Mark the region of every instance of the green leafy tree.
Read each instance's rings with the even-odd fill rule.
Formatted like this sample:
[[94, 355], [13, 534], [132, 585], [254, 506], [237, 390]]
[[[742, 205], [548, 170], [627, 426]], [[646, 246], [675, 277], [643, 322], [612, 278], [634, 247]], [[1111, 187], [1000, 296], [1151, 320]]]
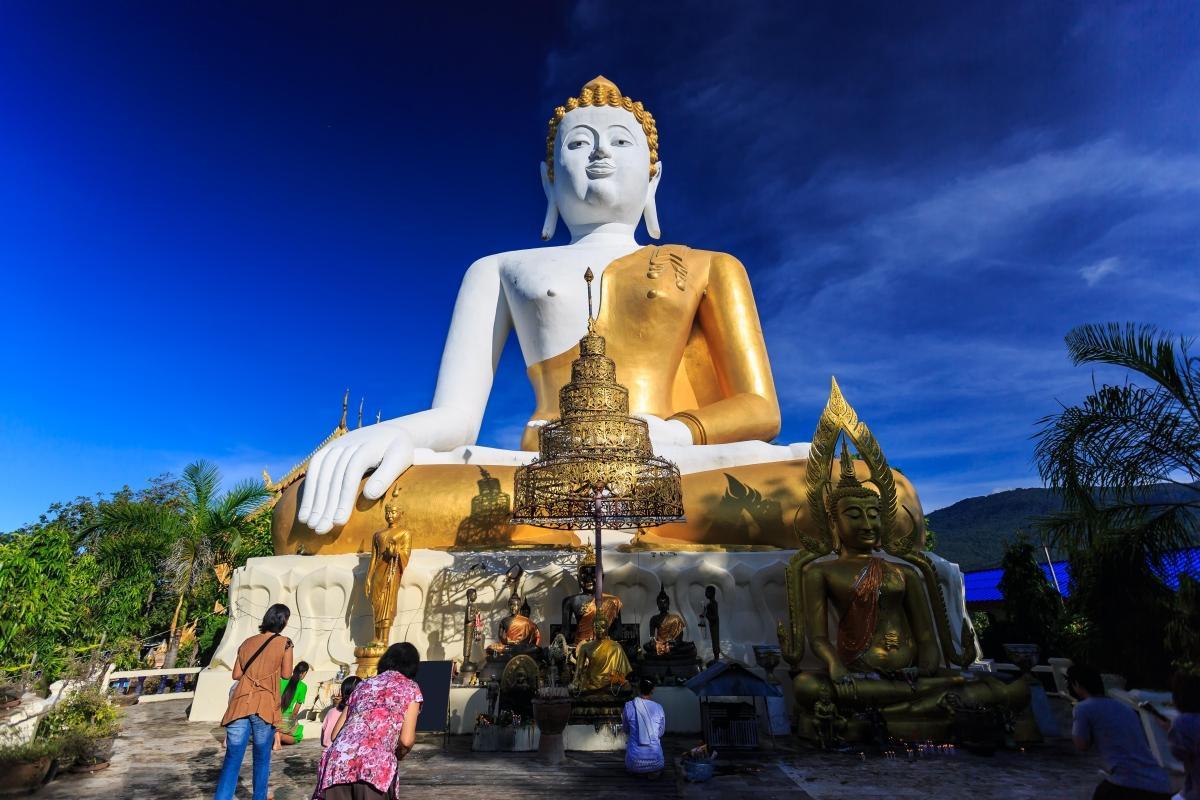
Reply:
[[1170, 613], [1173, 595], [1135, 541], [1106, 538], [1090, 549], [1076, 548], [1069, 558], [1072, 580], [1068, 607], [1075, 647], [1065, 653], [1070, 657], [1126, 677], [1131, 686], [1165, 687], [1170, 674], [1170, 660], [1166, 647], [1166, 623]]
[[1173, 665], [1180, 670], [1193, 671], [1200, 667], [1200, 582], [1190, 576], [1184, 575], [1180, 577], [1179, 588], [1174, 598], [1172, 611], [1168, 616], [1166, 627], [1166, 645], [1173, 659]]
[[198, 461], [186, 466], [178, 483], [179, 494], [159, 502], [144, 499], [140, 502], [114, 503], [104, 506], [90, 532], [101, 536], [123, 551], [130, 542], [139, 539], [154, 545], [153, 552], [163, 552], [160, 562], [174, 605], [169, 624], [169, 646], [165, 666], [174, 666], [178, 650], [180, 632], [191, 610], [190, 603], [204, 584], [212, 579], [213, 565], [220, 563], [232, 563], [243, 554], [245, 533], [254, 530], [253, 512], [270, 497], [263, 485], [253, 480], [243, 481], [224, 494], [219, 496], [220, 476], [218, 468], [210, 462]]
[[1045, 656], [1056, 645], [1055, 636], [1062, 610], [1062, 604], [1059, 594], [1050, 584], [1038, 563], [1036, 547], [1022, 534], [1007, 544], [1001, 564], [1003, 572], [999, 585], [1003, 600], [1006, 619], [1005, 632], [1012, 642], [1019, 641], [1037, 643]]
[[1192, 341], [1144, 324], [1081, 325], [1066, 336], [1067, 349], [1074, 364], [1105, 364], [1124, 368], [1134, 373], [1123, 385], [1100, 385], [1080, 403], [1042, 420], [1034, 456], [1044, 482], [1062, 496], [1063, 510], [1040, 521], [1045, 531], [1069, 556], [1072, 572], [1070, 640], [1076, 657], [1124, 674], [1133, 683], [1162, 685], [1167, 672], [1166, 625], [1173, 595], [1159, 575], [1163, 555], [1196, 542], [1200, 511], [1200, 359], [1191, 354]]
[[92, 558], [75, 554], [71, 532], [59, 525], [49, 525], [18, 536], [9, 536], [0, 546], [0, 662], [7, 670], [16, 671], [29, 664], [36, 652], [39, 667], [51, 676], [56, 675], [77, 648], [88, 640], [86, 632], [90, 618], [89, 609], [98, 592], [98, 567]]

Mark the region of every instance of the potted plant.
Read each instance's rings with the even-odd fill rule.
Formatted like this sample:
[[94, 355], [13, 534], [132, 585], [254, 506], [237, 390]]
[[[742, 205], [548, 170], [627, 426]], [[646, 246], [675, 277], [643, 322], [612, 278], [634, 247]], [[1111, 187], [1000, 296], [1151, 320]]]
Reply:
[[35, 791], [41, 786], [49, 771], [52, 763], [60, 753], [60, 741], [53, 739], [34, 739], [33, 741], [17, 744], [0, 744], [0, 795], [23, 794]]
[[73, 759], [72, 771], [92, 772], [106, 767], [111, 757], [114, 741], [120, 726], [120, 711], [103, 690], [91, 686], [77, 689], [60, 700], [42, 722], [39, 729], [44, 736], [61, 739], [63, 756]]
[[540, 732], [539, 755], [542, 760], [553, 765], [560, 763], [564, 756], [563, 733], [571, 715], [572, 703], [567, 687], [541, 687], [532, 702], [533, 715]]

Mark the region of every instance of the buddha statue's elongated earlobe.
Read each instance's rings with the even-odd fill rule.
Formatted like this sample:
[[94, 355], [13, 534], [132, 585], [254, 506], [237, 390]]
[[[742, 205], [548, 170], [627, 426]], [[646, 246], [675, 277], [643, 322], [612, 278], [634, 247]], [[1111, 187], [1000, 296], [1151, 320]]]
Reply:
[[541, 183], [546, 196], [547, 204], [541, 235], [542, 241], [548, 241], [553, 237], [556, 229], [559, 214], [554, 196], [554, 189], [549, 177], [547, 164], [543, 161], [540, 166]]
[[661, 232], [657, 213], [655, 196], [662, 173], [663, 165], [661, 160], [654, 165], [656, 168], [650, 180], [647, 191], [646, 201], [643, 214], [646, 226], [647, 233], [650, 238], [657, 240], [661, 238]]

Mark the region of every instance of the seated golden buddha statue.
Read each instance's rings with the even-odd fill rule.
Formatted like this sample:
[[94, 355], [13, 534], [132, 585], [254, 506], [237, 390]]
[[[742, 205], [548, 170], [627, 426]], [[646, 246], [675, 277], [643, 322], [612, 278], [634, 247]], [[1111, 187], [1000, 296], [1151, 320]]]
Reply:
[[528, 654], [537, 651], [541, 644], [541, 634], [536, 624], [527, 616], [522, 613], [522, 599], [514, 593], [508, 602], [509, 614], [498, 623], [497, 634], [497, 641], [487, 647], [488, 656], [495, 657], [503, 655]]
[[[891, 736], [909, 740], [947, 740], [954, 715], [964, 708], [1017, 712], [1029, 703], [1029, 688], [1023, 680], [1008, 684], [986, 674], [967, 674], [951, 666], [966, 666], [974, 660], [973, 633], [963, 630], [964, 652], [956, 652], [949, 631], [945, 604], [931, 566], [908, 535], [895, 536], [896, 501], [887, 465], [875, 440], [836, 392], [823, 417], [814, 438], [809, 476], [813, 504], [823, 506], [829, 540], [800, 536], [802, 545], [787, 571], [791, 624], [779, 632], [785, 659], [799, 671], [792, 680], [801, 735], [820, 740], [818, 718], [828, 718], [830, 699], [848, 720], [855, 712], [879, 712]], [[834, 486], [830, 473], [833, 449], [843, 432], [842, 422], [850, 423], [843, 430], [865, 456], [874, 490], [859, 480], [855, 462], [843, 440], [838, 481]], [[865, 732], [850, 723], [847, 738], [861, 738]], [[805, 663], [805, 648], [814, 657]]]
[[608, 637], [609, 622], [602, 612], [596, 616], [594, 622], [595, 638], [580, 645], [577, 651], [575, 672], [571, 687], [581, 693], [608, 691], [618, 693], [629, 688], [628, 677], [633, 668], [623, 648], [615, 641]]
[[[664, 169], [656, 121], [642, 103], [623, 95], [613, 83], [599, 76], [555, 110], [550, 122], [541, 174], [547, 202], [542, 238], [551, 238], [560, 219], [570, 229], [571, 243], [488, 255], [472, 264], [462, 279], [430, 409], [350, 430], [344, 428], [283, 481], [272, 524], [276, 553], [323, 554], [366, 552], [383, 516], [379, 500], [398, 480], [416, 548], [501, 548], [513, 545], [579, 545], [575, 533], [509, 524], [470, 527], [470, 536], [460, 535], [479, 489], [478, 469], [485, 464], [497, 497], [511, 495], [514, 469], [532, 459], [539, 427], [559, 416], [559, 396], [588, 325], [581, 274], [590, 267], [600, 280], [596, 326], [617, 366], [617, 381], [629, 390], [629, 411], [647, 421], [655, 452], [680, 466], [687, 522], [646, 529], [636, 546], [656, 549], [793, 548], [792, 511], [804, 503], [806, 445], [772, 445], [781, 425], [779, 406], [757, 308], [745, 267], [732, 255], [675, 244], [639, 244], [634, 233], [642, 219], [652, 240], [660, 236], [656, 194]], [[517, 452], [475, 445], [503, 346], [514, 329], [537, 402]], [[922, 512], [911, 486], [898, 474], [894, 480], [900, 500], [919, 521]]]

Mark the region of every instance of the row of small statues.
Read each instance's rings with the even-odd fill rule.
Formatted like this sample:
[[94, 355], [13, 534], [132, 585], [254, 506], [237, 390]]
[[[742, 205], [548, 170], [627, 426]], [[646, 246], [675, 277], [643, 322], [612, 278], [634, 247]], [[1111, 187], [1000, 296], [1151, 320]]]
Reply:
[[[629, 647], [621, 617], [623, 602], [616, 596], [604, 592], [598, 609], [595, 597], [595, 565], [588, 559], [580, 567], [578, 573], [580, 591], [563, 600], [561, 632], [566, 646], [573, 676], [572, 685], [577, 691], [590, 692], [628, 686], [628, 676], [634, 671], [630, 659], [633, 648]], [[514, 588], [508, 604], [508, 614], [498, 622], [495, 642], [482, 649], [483, 627], [481, 617], [476, 608], [477, 591], [468, 588], [464, 625], [463, 671], [470, 672], [479, 669], [482, 651], [488, 662], [506, 662], [515, 656], [524, 655], [541, 662], [545, 656], [541, 631], [530, 617], [530, 608]], [[699, 671], [697, 644], [687, 639], [687, 624], [683, 617], [670, 609], [670, 600], [664, 588], [660, 590], [656, 600], [658, 611], [649, 621], [650, 640], [643, 643], [637, 656], [642, 670], [660, 677], [664, 674], [686, 679]], [[720, 658], [719, 610], [715, 587], [708, 586], [700, 624], [710, 630], [714, 658]]]
[[[800, 726], [815, 738], [833, 738], [832, 721], [873, 714], [894, 730], [913, 736], [940, 738], [954, 720], [985, 712], [1009, 717], [1027, 712], [1030, 691], [1024, 681], [1006, 682], [990, 675], [964, 672], [973, 656], [955, 650], [937, 585], [923, 556], [893, 545], [895, 523], [878, 493], [863, 485], [856, 473], [855, 463], [843, 447], [839, 480], [828, 487], [824, 502], [835, 557], [827, 558], [823, 547], [805, 547], [795, 558], [788, 577], [789, 605], [795, 609], [790, 626], [781, 630], [780, 644], [793, 671], [793, 686]], [[596, 607], [594, 562], [584, 562], [579, 571], [580, 591], [564, 600], [561, 629], [571, 650], [573, 685], [581, 693], [605, 690], [627, 682], [636, 645], [628, 649], [619, 598], [605, 593]], [[368, 584], [375, 616], [376, 638], [382, 641], [394, 617], [396, 590], [410, 551], [410, 538], [395, 525], [394, 510], [388, 508], [388, 528], [376, 534]], [[650, 621], [651, 639], [641, 647], [640, 664], [696, 661], [696, 644], [687, 641], [684, 618], [671, 611], [666, 593], [659, 591], [659, 612]], [[498, 641], [490, 650], [493, 660], [541, 651], [541, 633], [514, 592], [509, 615], [499, 622]], [[709, 628], [715, 658], [720, 656], [719, 621], [714, 587], [709, 587], [702, 622]], [[464, 668], [475, 662], [471, 648], [483, 633], [469, 593]], [[965, 649], [974, 636], [968, 627], [961, 633]]]

